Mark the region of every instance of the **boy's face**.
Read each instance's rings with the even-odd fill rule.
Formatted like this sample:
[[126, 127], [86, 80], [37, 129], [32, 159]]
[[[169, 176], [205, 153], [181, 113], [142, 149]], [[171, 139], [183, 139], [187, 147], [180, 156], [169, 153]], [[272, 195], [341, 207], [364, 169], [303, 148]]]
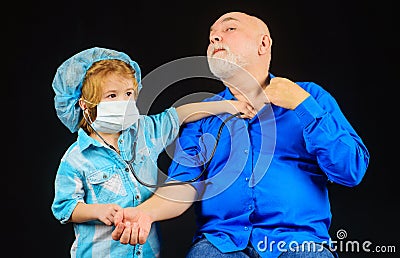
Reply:
[[123, 101], [130, 100], [135, 98], [135, 88], [136, 88], [132, 79], [124, 77], [120, 75], [116, 74], [110, 74], [104, 79], [102, 89], [101, 101]]

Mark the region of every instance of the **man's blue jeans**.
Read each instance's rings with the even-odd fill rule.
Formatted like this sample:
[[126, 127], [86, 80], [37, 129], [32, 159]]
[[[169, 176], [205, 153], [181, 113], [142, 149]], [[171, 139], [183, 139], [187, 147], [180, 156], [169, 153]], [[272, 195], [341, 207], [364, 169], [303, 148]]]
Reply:
[[[204, 237], [193, 244], [188, 253], [186, 258], [200, 258], [204, 257], [209, 258], [261, 258], [261, 257], [257, 252], [252, 245], [249, 244], [244, 250], [235, 252], [227, 253], [222, 253], [214, 246]], [[282, 253], [278, 258], [334, 258], [338, 257], [334, 255], [325, 247], [318, 251], [318, 252], [299, 249], [301, 250], [294, 252], [290, 251]]]

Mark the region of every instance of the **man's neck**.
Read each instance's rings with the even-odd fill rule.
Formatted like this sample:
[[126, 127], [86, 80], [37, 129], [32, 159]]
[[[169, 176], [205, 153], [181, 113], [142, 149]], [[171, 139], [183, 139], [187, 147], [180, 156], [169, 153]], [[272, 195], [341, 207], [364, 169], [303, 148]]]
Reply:
[[258, 79], [254, 77], [250, 78], [250, 76], [232, 78], [228, 81], [224, 81], [225, 85], [229, 88], [231, 92], [237, 99], [241, 101], [245, 101], [249, 103], [258, 111], [265, 105], [266, 101], [266, 96], [264, 90], [269, 83], [269, 77], [268, 73], [263, 76], [260, 76]]

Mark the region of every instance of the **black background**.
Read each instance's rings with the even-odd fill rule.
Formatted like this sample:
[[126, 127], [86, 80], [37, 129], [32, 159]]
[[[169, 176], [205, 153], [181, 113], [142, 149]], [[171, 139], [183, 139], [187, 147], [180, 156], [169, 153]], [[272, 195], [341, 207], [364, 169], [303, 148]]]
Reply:
[[[389, 1], [216, 1], [181, 1], [62, 1], [25, 3], [18, 1], [10, 2], [8, 7], [2, 7], [3, 31], [2, 35], [3, 73], [3, 134], [3, 186], [6, 190], [2, 211], [3, 223], [2, 238], [6, 240], [4, 249], [12, 253], [11, 257], [30, 257], [34, 256], [69, 257], [69, 249], [73, 239], [72, 225], [61, 225], [52, 215], [50, 208], [54, 194], [53, 184], [59, 161], [65, 150], [76, 138], [56, 117], [53, 102], [54, 95], [51, 85], [57, 67], [65, 60], [79, 51], [95, 46], [107, 47], [125, 52], [140, 64], [144, 76], [163, 64], [183, 57], [204, 55], [208, 42], [209, 27], [219, 16], [228, 11], [243, 11], [257, 16], [268, 23], [273, 39], [271, 73], [297, 81], [313, 81], [323, 86], [336, 98], [343, 112], [364, 141], [371, 154], [370, 165], [362, 183], [355, 188], [333, 185], [330, 190], [333, 217], [331, 231], [334, 241], [339, 228], [348, 231], [346, 240], [371, 241], [374, 245], [395, 246], [398, 258], [400, 251], [398, 218], [398, 169], [395, 157], [398, 144], [396, 96], [399, 83], [393, 76], [399, 72], [395, 67], [395, 19], [395, 5]], [[191, 208], [182, 216], [162, 223], [163, 257], [184, 257], [195, 229], [193, 213]], [[190, 93], [201, 91], [218, 92], [221, 88], [218, 82], [208, 83], [193, 81], [168, 88], [152, 105], [150, 113], [159, 112], [172, 105], [175, 100]], [[340, 257], [395, 257], [395, 254], [342, 252]], [[161, 169], [166, 170], [169, 160], [163, 153], [159, 163]]]

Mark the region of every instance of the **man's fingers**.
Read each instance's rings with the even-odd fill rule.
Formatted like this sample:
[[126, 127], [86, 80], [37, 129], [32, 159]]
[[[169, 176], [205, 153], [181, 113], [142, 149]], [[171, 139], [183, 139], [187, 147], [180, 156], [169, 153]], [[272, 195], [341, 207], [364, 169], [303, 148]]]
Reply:
[[120, 235], [120, 239], [119, 239], [121, 244], [128, 244], [130, 241], [130, 239], [132, 228], [129, 222], [126, 222], [125, 225], [125, 227], [123, 231], [121, 237]]
[[123, 232], [125, 227], [123, 223], [119, 223], [115, 228], [112, 233], [112, 239], [118, 241], [120, 238]]
[[147, 229], [142, 228], [139, 230], [139, 234], [138, 239], [139, 244], [144, 244], [146, 241], [149, 234], [149, 230]]
[[130, 237], [130, 244], [133, 245], [139, 244], [138, 243], [138, 235], [139, 227], [137, 223], [133, 223], [131, 232]]

